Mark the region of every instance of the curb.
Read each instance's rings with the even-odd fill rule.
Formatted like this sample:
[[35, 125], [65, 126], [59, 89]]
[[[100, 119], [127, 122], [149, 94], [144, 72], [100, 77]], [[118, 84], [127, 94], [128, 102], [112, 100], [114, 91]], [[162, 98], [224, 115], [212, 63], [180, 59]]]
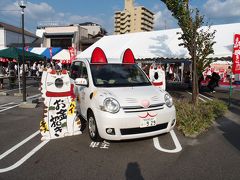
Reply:
[[8, 96], [9, 94], [5, 92], [0, 92], [0, 96]]
[[28, 108], [26, 109], [36, 108], [37, 104], [36, 103], [22, 102], [19, 106], [19, 108]]

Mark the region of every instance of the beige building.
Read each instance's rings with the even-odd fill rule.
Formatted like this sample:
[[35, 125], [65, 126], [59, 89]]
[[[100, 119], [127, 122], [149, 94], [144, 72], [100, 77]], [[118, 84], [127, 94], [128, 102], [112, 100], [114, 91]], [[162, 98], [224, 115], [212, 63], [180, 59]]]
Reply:
[[37, 29], [36, 34], [40, 37], [42, 38], [42, 47], [60, 47], [64, 49], [68, 49], [68, 47], [73, 47], [78, 51], [82, 51], [94, 43], [102, 37], [107, 33], [101, 26], [95, 23], [89, 22], [85, 22], [87, 23], [78, 24], [64, 25], [60, 26], [56, 25], [39, 26]]
[[135, 7], [134, 6], [134, 0], [125, 0], [125, 7], [123, 11], [119, 11], [115, 12], [115, 34], [124, 34], [133, 32], [137, 32], [152, 31], [153, 29], [154, 17], [154, 13], [153, 13], [144, 7], [143, 6]]
[[45, 31], [43, 35], [43, 47], [60, 47], [64, 49], [68, 49], [68, 47], [73, 47], [77, 50], [81, 49], [80, 48], [80, 41], [83, 39], [87, 39], [88, 37], [88, 33], [86, 29], [82, 28], [79, 26], [59, 26], [57, 27], [45, 27]]

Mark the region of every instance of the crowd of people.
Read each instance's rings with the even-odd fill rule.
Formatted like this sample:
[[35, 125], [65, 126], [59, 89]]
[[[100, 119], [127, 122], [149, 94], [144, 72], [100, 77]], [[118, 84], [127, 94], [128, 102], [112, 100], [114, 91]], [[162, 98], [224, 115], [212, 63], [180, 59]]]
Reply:
[[[11, 89], [13, 88], [15, 83], [19, 76], [21, 79], [23, 72], [23, 64], [18, 65], [18, 63], [10, 61], [11, 62], [5, 63], [1, 63], [0, 61], [0, 89], [3, 89], [4, 87], [4, 79], [8, 79], [9, 81], [9, 89]], [[50, 62], [38, 61], [40, 62], [26, 63], [25, 66], [25, 76], [28, 77], [33, 77], [34, 79], [41, 78], [41, 76], [43, 72], [44, 69], [53, 69], [60, 70], [64, 67], [63, 66], [60, 61], [52, 62], [54, 61]]]
[[[179, 62], [175, 64], [157, 64], [160, 65], [162, 70], [165, 72], [166, 81], [169, 82], [181, 82], [190, 83], [191, 77], [190, 71], [186, 65], [184, 69]], [[144, 64], [146, 65], [142, 65], [142, 68], [147, 75], [148, 76], [149, 76], [149, 72], [151, 65], [152, 64]]]

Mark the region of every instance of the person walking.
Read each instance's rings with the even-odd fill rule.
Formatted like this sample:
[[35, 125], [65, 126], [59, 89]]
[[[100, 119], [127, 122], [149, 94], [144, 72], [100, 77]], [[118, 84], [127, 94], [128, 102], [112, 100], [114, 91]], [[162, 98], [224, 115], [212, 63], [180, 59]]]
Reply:
[[8, 76], [9, 80], [9, 89], [13, 89], [14, 87], [15, 82], [16, 78], [16, 74], [14, 66], [15, 65], [11, 62], [10, 64], [9, 62], [9, 68], [8, 66], [9, 72]]
[[218, 85], [220, 78], [220, 76], [215, 72], [213, 72], [210, 80], [207, 86], [210, 90], [211, 93], [215, 92], [215, 87], [220, 86]]
[[34, 62], [32, 68], [32, 76], [36, 77], [37, 75], [36, 76], [37, 68], [37, 64], [38, 63]]
[[4, 77], [6, 73], [4, 68], [2, 64], [0, 64], [0, 89], [4, 89], [3, 88]]

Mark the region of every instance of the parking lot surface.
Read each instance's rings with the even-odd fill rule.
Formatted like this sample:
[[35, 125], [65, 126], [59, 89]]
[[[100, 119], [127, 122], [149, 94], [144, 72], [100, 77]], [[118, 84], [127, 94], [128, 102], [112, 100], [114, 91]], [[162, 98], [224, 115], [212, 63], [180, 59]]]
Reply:
[[[189, 138], [185, 137], [175, 128], [173, 132], [155, 137], [128, 141], [114, 141], [94, 142], [90, 140], [86, 128], [82, 135], [73, 136], [50, 141], [43, 144], [40, 139], [41, 137], [38, 131], [43, 112], [43, 104], [39, 102], [37, 107], [33, 109], [22, 109], [17, 106], [9, 109], [4, 108], [8, 104], [9, 106], [21, 102], [21, 98], [16, 98], [11, 95], [7, 96], [1, 96], [0, 106], [2, 111], [0, 113], [0, 180], [17, 179], [105, 179], [163, 179], [227, 179], [240, 180], [240, 140], [239, 142], [240, 132], [239, 103], [240, 98], [239, 91], [234, 91], [232, 96], [230, 109], [225, 116], [217, 120], [212, 128], [207, 132], [197, 138]], [[217, 89], [216, 93], [211, 94], [207, 92], [201, 93], [205, 96], [212, 98], [218, 98], [227, 102], [229, 98], [227, 89]], [[169, 90], [170, 94], [177, 98], [186, 98], [190, 97], [189, 93], [185, 89], [171, 88]], [[38, 85], [33, 85], [29, 91], [32, 96], [39, 94]], [[25, 140], [27, 141], [14, 150], [13, 147]], [[179, 142], [181, 149], [174, 150], [179, 145], [175, 142]], [[6, 151], [13, 151], [7, 155]]]

